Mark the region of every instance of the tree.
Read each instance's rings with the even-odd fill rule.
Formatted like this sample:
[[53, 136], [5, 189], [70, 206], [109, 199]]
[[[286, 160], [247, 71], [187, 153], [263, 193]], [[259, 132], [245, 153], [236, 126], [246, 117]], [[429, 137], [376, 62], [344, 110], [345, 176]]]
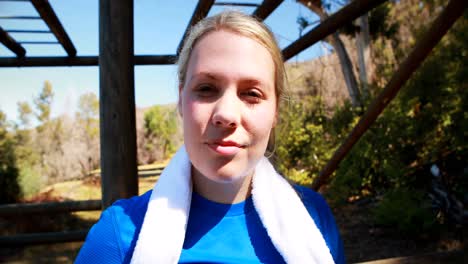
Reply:
[[91, 92], [89, 92], [80, 96], [78, 104], [78, 108], [79, 110], [78, 114], [81, 119], [87, 120], [96, 119], [98, 118], [99, 110], [99, 102], [97, 97], [95, 93]]
[[[350, 58], [342, 40], [337, 32], [335, 32], [330, 36], [325, 39], [334, 49], [340, 61], [340, 64], [346, 86], [348, 90], [353, 106], [358, 107], [362, 106], [362, 100], [360, 92], [356, 78], [353, 71], [353, 66]], [[319, 0], [296, 0], [308, 8], [319, 16], [321, 21], [323, 21], [327, 19], [329, 15], [326, 10], [323, 1]]]
[[19, 198], [21, 193], [18, 182], [18, 177], [19, 173], [18, 169], [16, 165], [16, 159], [14, 149], [14, 142], [8, 130], [8, 125], [7, 121], [6, 116], [4, 112], [0, 111], [0, 204], [5, 203], [11, 203], [16, 202]]
[[80, 137], [80, 124], [74, 120], [65, 115], [53, 119], [48, 124], [46, 128], [42, 133], [46, 139], [41, 141], [42, 147], [45, 151], [43, 158], [44, 163], [43, 167], [48, 178], [48, 182], [55, 182], [79, 178], [83, 176], [80, 161], [86, 151], [85, 144]]
[[34, 103], [37, 108], [38, 112], [37, 111], [36, 116], [41, 123], [44, 123], [50, 120], [50, 113], [54, 95], [51, 84], [49, 81], [45, 81], [44, 84], [43, 88], [40, 93], [39, 96], [34, 99]]
[[42, 89], [39, 95], [33, 100], [36, 107], [36, 116], [40, 123], [35, 130], [35, 137], [33, 141], [33, 148], [38, 152], [40, 172], [45, 178], [46, 182], [50, 182], [62, 181], [67, 179], [76, 178], [80, 175], [80, 167], [77, 161], [77, 153], [78, 149], [75, 149], [77, 140], [75, 130], [74, 123], [65, 116], [51, 119], [50, 114], [54, 95], [51, 83], [46, 80]]
[[16, 141], [18, 145], [16, 149], [17, 151], [17, 156], [19, 156], [21, 160], [28, 158], [29, 154], [31, 154], [30, 144], [31, 136], [31, 131], [29, 127], [31, 123], [31, 117], [33, 112], [30, 106], [27, 102], [23, 101], [17, 103], [18, 109], [18, 114], [20, 123], [16, 125], [16, 131], [15, 135], [16, 137]]
[[23, 101], [17, 103], [18, 109], [19, 117], [21, 124], [22, 127], [26, 129], [30, 126], [31, 122], [31, 116], [33, 112], [31, 107], [28, 102]]
[[76, 115], [77, 122], [79, 125], [78, 130], [81, 131], [80, 136], [80, 140], [84, 145], [83, 153], [80, 154], [79, 161], [82, 172], [82, 177], [88, 174], [90, 170], [96, 169], [99, 165], [100, 161], [99, 156], [99, 122], [98, 118], [99, 112], [99, 102], [97, 96], [91, 91], [80, 96], [78, 104], [78, 111]]
[[368, 13], [358, 18], [358, 26], [359, 30], [356, 31], [356, 41], [358, 60], [359, 78], [362, 90], [363, 99], [367, 98], [369, 94], [368, 87], [368, 69], [371, 62], [370, 57], [370, 35], [368, 17]]
[[34, 143], [34, 147], [38, 150], [40, 163], [45, 170], [47, 170], [45, 159], [45, 155], [50, 151], [49, 146], [60, 147], [56, 145], [49, 142], [53, 139], [49, 134], [51, 132], [50, 123], [50, 113], [54, 95], [50, 81], [45, 81], [42, 89], [38, 97], [34, 98], [34, 104], [36, 107], [36, 111], [35, 115], [40, 123], [36, 129], [37, 133], [35, 142]]
[[287, 108], [280, 112], [278, 131], [281, 136], [277, 138], [276, 143], [275, 162], [278, 169], [290, 179], [300, 184], [307, 185], [311, 184], [313, 179], [318, 175], [320, 171], [325, 165], [327, 160], [331, 157], [333, 146], [330, 141], [326, 126], [326, 117], [323, 110], [323, 103], [320, 96], [314, 96], [306, 95], [301, 98], [300, 102], [290, 102], [290, 104], [282, 106]]
[[144, 148], [150, 156], [147, 162], [153, 162], [154, 160], [166, 158], [175, 151], [176, 146], [178, 139], [178, 135], [177, 112], [175, 108], [171, 108], [160, 106], [154, 106], [144, 113], [144, 120], [145, 144]]
[[35, 145], [37, 136], [35, 132], [37, 129], [31, 129], [31, 119], [34, 113], [30, 105], [25, 101], [17, 102], [18, 109], [19, 123], [15, 127], [15, 152], [16, 162], [19, 169], [19, 178], [18, 182], [20, 186], [22, 195], [25, 197], [29, 197], [39, 192], [42, 186], [40, 159], [39, 150]]

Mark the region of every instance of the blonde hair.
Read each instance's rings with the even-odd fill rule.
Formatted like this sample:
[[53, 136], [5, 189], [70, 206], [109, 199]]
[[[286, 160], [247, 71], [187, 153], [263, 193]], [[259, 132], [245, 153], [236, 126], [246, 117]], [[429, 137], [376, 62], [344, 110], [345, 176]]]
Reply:
[[[253, 17], [237, 11], [225, 11], [219, 14], [202, 20], [192, 27], [184, 43], [178, 58], [178, 77], [180, 88], [185, 85], [188, 63], [192, 52], [196, 44], [202, 37], [211, 32], [225, 30], [247, 37], [256, 41], [268, 50], [273, 60], [275, 68], [275, 91], [277, 108], [279, 111], [279, 103], [287, 86], [287, 78], [281, 51], [273, 34], [267, 26]], [[275, 132], [273, 128], [269, 139], [266, 156], [271, 157], [275, 150]]]
[[192, 51], [199, 40], [208, 33], [215, 31], [225, 30], [253, 39], [266, 48], [269, 52], [273, 60], [275, 68], [275, 92], [278, 104], [279, 100], [282, 96], [286, 87], [287, 79], [281, 52], [275, 39], [272, 32], [264, 24], [253, 17], [237, 11], [225, 11], [217, 15], [203, 19], [191, 29], [184, 43], [178, 58], [178, 75], [179, 85], [184, 86], [186, 79], [186, 75], [188, 64]]

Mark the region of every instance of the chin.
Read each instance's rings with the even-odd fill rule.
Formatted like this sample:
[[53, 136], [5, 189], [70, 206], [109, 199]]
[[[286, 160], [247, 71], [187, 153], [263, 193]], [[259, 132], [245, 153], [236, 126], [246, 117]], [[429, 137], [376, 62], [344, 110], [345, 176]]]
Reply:
[[222, 168], [217, 170], [211, 171], [205, 174], [204, 175], [211, 180], [220, 183], [231, 183], [236, 182], [245, 178], [248, 173], [239, 173], [239, 169], [223, 168]]

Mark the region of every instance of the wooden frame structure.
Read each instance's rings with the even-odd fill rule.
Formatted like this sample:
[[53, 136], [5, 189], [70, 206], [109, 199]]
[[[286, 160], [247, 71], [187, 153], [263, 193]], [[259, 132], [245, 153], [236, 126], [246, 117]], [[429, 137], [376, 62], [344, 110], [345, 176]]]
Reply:
[[[0, 58], [0, 67], [72, 66], [100, 66], [100, 111], [102, 190], [102, 207], [97, 208], [96, 201], [75, 202], [74, 206], [57, 209], [62, 211], [105, 208], [117, 199], [137, 195], [136, 143], [134, 85], [134, 65], [162, 65], [175, 63], [177, 55], [135, 56], [133, 44], [133, 1], [99, 0], [99, 56], [90, 56], [82, 57], [76, 56], [76, 49], [49, 4], [47, 0], [30, 0], [36, 9], [67, 53], [66, 57], [27, 57], [25, 49], [0, 27], [0, 42], [16, 54], [16, 57]], [[326, 182], [331, 174], [354, 145], [396, 95], [400, 89], [454, 23], [463, 13], [467, 6], [466, 0], [451, 0], [433, 24], [430, 31], [421, 39], [408, 57], [396, 72], [382, 93], [374, 101], [348, 137], [336, 152], [311, 187], [317, 189]], [[387, 0], [354, 0], [283, 50], [284, 59], [288, 60], [315, 43], [331, 34], [344, 25], [375, 8]], [[188, 31], [197, 22], [206, 17], [212, 6], [216, 4], [214, 0], [200, 0], [194, 11], [176, 52], [179, 53]], [[264, 20], [284, 1], [280, 0], [263, 0], [256, 8], [252, 15]], [[19, 237], [19, 243], [49, 243], [54, 240], [44, 241], [33, 235], [32, 237]], [[35, 207], [26, 211], [45, 210], [61, 206], [48, 204]], [[86, 233], [63, 234], [73, 240], [83, 240]], [[11, 214], [12, 209], [0, 205], [0, 214]], [[5, 245], [12, 242], [11, 238], [0, 238], [0, 244]], [[56, 242], [65, 242], [63, 238], [57, 238]], [[22, 210], [19, 204], [15, 210]], [[234, 5], [237, 3], [217, 3]]]

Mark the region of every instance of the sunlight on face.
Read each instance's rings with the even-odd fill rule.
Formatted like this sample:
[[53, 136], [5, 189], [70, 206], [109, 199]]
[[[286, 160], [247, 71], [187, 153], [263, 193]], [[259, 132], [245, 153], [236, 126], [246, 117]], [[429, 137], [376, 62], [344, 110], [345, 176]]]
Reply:
[[195, 169], [201, 174], [211, 180], [219, 182], [229, 182], [241, 179], [253, 172], [253, 168], [265, 152], [271, 130], [276, 121], [276, 105], [274, 66], [273, 60], [268, 50], [256, 41], [232, 32], [222, 30], [211, 32], [201, 38], [195, 46], [188, 63], [186, 82], [180, 89], [179, 105], [183, 120], [184, 134], [184, 141], [191, 161]]

